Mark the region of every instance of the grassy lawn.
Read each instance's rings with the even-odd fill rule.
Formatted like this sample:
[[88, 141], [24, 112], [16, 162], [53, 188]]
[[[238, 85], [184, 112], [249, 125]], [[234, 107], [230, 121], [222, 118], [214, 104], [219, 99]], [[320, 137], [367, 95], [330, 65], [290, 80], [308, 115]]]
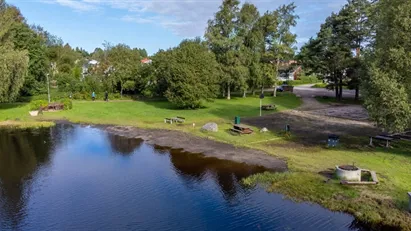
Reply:
[[15, 103], [13, 104], [0, 104], [0, 126], [18, 127], [22, 128], [39, 127], [47, 127], [52, 126], [55, 124], [52, 122], [37, 121], [30, 117], [28, 111], [29, 111], [29, 107], [27, 103]]
[[[409, 230], [411, 226], [411, 215], [405, 212], [408, 204], [406, 192], [411, 190], [410, 172], [411, 166], [411, 144], [404, 143], [394, 144], [394, 148], [389, 149], [367, 147], [367, 137], [357, 139], [364, 139], [364, 145], [356, 147], [343, 144], [340, 148], [330, 149], [320, 146], [309, 147], [298, 144], [293, 138], [286, 138], [278, 131], [264, 133], [256, 132], [252, 135], [234, 136], [228, 132], [235, 116], [250, 117], [259, 115], [259, 99], [255, 97], [242, 98], [235, 96], [232, 100], [218, 99], [205, 105], [207, 107], [196, 110], [179, 110], [162, 101], [145, 102], [141, 101], [118, 101], [106, 102], [74, 101], [74, 106], [72, 110], [66, 111], [45, 113], [40, 119], [65, 119], [74, 122], [79, 122], [99, 124], [112, 124], [138, 126], [144, 128], [154, 128], [178, 130], [200, 136], [240, 146], [263, 150], [270, 154], [287, 160], [290, 171], [286, 173], [266, 173], [253, 176], [245, 180], [246, 184], [264, 183], [270, 190], [282, 193], [293, 198], [315, 202], [334, 210], [349, 212], [364, 222], [380, 223], [400, 227], [404, 230]], [[325, 183], [326, 177], [318, 173], [333, 169], [337, 165], [354, 163], [361, 168], [370, 169], [376, 171], [380, 181], [380, 185], [372, 186], [341, 186], [337, 180], [330, 180]], [[0, 121], [9, 120], [18, 120], [27, 123], [37, 122], [28, 116], [28, 104], [0, 104]], [[276, 104], [279, 111], [295, 108], [301, 104], [301, 100], [292, 94], [282, 93], [277, 98], [267, 97], [263, 100], [263, 104]], [[219, 131], [215, 133], [209, 133], [201, 132], [199, 128], [207, 122], [216, 122], [219, 126]], [[188, 120], [182, 125], [170, 124], [164, 124], [163, 118], [181, 116]], [[197, 124], [193, 129], [192, 123]]]

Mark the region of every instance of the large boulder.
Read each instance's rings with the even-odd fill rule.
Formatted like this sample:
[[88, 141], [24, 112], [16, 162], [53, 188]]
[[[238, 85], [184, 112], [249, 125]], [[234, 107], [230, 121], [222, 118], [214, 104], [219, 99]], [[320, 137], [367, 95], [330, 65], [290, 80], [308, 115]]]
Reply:
[[218, 125], [215, 123], [209, 123], [205, 124], [202, 128], [203, 131], [205, 131], [218, 132]]

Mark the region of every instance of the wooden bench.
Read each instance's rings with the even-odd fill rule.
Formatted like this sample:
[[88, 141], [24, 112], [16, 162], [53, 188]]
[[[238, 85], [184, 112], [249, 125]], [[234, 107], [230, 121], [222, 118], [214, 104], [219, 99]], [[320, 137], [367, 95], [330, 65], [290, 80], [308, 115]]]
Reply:
[[174, 122], [182, 123], [185, 122], [185, 118], [183, 117], [176, 116], [175, 118], [172, 118]]
[[399, 134], [395, 134], [391, 136], [388, 136], [395, 139], [396, 139], [408, 141], [411, 141], [411, 135]]
[[234, 128], [230, 128], [230, 132], [237, 134], [240, 134], [241, 136], [242, 132], [243, 131]]
[[370, 137], [370, 145], [373, 145], [373, 140], [378, 140], [387, 142], [386, 143], [386, 145], [384, 146], [389, 147], [389, 142], [395, 139], [393, 139], [393, 138], [385, 136], [379, 135], [378, 136]]
[[185, 118], [184, 117], [180, 117], [178, 116], [176, 117], [170, 118], [166, 118], [164, 119], [164, 123], [171, 123], [169, 124], [176, 123], [181, 123], [185, 122]]
[[274, 105], [269, 104], [271, 105], [262, 105], [261, 108], [263, 110], [275, 110], [276, 108], [276, 106]]

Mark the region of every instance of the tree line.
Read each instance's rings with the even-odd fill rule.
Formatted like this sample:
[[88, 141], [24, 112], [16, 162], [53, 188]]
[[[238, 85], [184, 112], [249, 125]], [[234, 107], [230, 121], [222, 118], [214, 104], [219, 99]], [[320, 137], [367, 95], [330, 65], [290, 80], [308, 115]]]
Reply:
[[[74, 49], [60, 39], [53, 36], [38, 26], [29, 26], [17, 8], [6, 4], [4, 0], [1, 0], [1, 18], [5, 18], [11, 11], [20, 16], [12, 18], [10, 27], [1, 27], [10, 35], [7, 39], [13, 45], [10, 49], [21, 52], [21, 63], [29, 62], [26, 67], [22, 64], [19, 79], [23, 84], [17, 85], [11, 98], [0, 98], [2, 102], [15, 100], [18, 96], [33, 95], [45, 93], [45, 83], [47, 75], [58, 87], [59, 91], [77, 93], [77, 92], [106, 91], [113, 93], [139, 94], [149, 97], [165, 97], [171, 102], [180, 107], [195, 108], [201, 106], [201, 101], [214, 99], [218, 95], [223, 95], [230, 99], [232, 91], [248, 92], [275, 86], [277, 82], [279, 62], [293, 58], [296, 47], [296, 35], [289, 30], [296, 25], [295, 4], [285, 5], [273, 11], [267, 11], [262, 16], [253, 4], [246, 3], [241, 6], [239, 0], [224, 0], [219, 10], [209, 22], [203, 39], [185, 40], [177, 47], [166, 50], [161, 50], [152, 56], [152, 65], [146, 65], [139, 62], [148, 55], [144, 49], [132, 48], [124, 44], [113, 45], [106, 42], [103, 48], [97, 48], [90, 54], [80, 48]], [[91, 60], [98, 60], [98, 65], [86, 65]], [[88, 69], [84, 76], [84, 65]]]
[[411, 31], [411, 1], [403, 0], [349, 0], [340, 11], [329, 16], [321, 26], [320, 31], [303, 46], [298, 56], [300, 61], [304, 68], [324, 78], [328, 83], [328, 87], [335, 90], [336, 98], [341, 101], [343, 94], [343, 85], [355, 90], [355, 99], [359, 98], [360, 88], [364, 104], [372, 119], [380, 126], [390, 131], [401, 131], [411, 127], [411, 72], [411, 39], [409, 35]]
[[[28, 25], [18, 9], [0, 0], [0, 52], [2, 52], [0, 70], [0, 102], [8, 102], [16, 100], [19, 96], [40, 94], [45, 93], [45, 81], [48, 76], [61, 92], [83, 93], [107, 91], [111, 93], [142, 95], [146, 97], [165, 97], [172, 103], [182, 108], [197, 108], [202, 106], [202, 102], [215, 99], [219, 95], [230, 99], [233, 91], [242, 92], [245, 97], [248, 92], [264, 91], [265, 87], [272, 89], [274, 97], [282, 62], [297, 59], [305, 72], [319, 76], [328, 84], [328, 88], [333, 89], [337, 100], [343, 99], [343, 87], [355, 89], [356, 100], [361, 97], [372, 119], [380, 126], [392, 131], [401, 131], [411, 126], [411, 79], [410, 74], [411, 58], [410, 35], [411, 2], [407, 0], [350, 0], [337, 12], [330, 15], [321, 26], [319, 32], [304, 45], [296, 56], [296, 34], [292, 33], [292, 28], [296, 26], [298, 16], [295, 12], [296, 6], [292, 3], [261, 14], [255, 5], [248, 3], [240, 4], [239, 0], [223, 0], [218, 10], [208, 22], [203, 38], [182, 41], [177, 47], [159, 51], [151, 57], [152, 63], [146, 64], [139, 62], [148, 55], [144, 49], [130, 47], [124, 44], [103, 43], [103, 48], [97, 48], [90, 54], [80, 48], [72, 48], [40, 27]], [[98, 65], [87, 65], [90, 60], [98, 60]]]

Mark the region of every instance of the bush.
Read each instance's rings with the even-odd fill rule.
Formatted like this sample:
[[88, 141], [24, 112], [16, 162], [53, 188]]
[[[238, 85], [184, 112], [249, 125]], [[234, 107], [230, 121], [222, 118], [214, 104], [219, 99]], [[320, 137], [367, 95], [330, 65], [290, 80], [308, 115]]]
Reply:
[[62, 103], [64, 106], [64, 110], [69, 110], [73, 108], [72, 100], [68, 99], [65, 99], [59, 102]]
[[312, 76], [302, 76], [300, 79], [291, 81], [286, 81], [288, 85], [294, 86], [306, 84], [318, 83], [320, 80], [314, 75], [310, 75]]
[[35, 100], [37, 101], [33, 101], [29, 104], [30, 110], [39, 110], [39, 109], [47, 106], [48, 104], [48, 102], [44, 100]]
[[74, 98], [72, 99], [79, 100], [86, 100], [91, 99], [91, 93], [89, 97], [89, 94], [81, 92], [77, 92], [75, 93], [74, 93], [72, 97]]

